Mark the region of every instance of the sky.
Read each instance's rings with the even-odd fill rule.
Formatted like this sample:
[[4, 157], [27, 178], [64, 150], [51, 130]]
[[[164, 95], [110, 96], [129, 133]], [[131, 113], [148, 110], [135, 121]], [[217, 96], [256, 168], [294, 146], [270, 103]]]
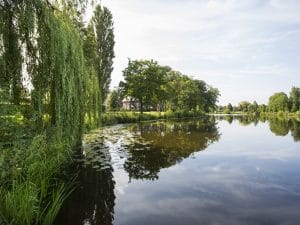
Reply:
[[114, 17], [115, 48], [114, 70], [112, 74], [112, 88], [117, 86], [122, 77], [122, 72], [127, 65], [129, 59], [155, 59], [162, 65], [167, 65], [178, 71], [197, 79], [203, 80], [207, 83], [219, 89], [220, 93], [219, 104], [225, 105], [229, 103], [236, 104], [244, 99], [251, 102], [255, 100], [259, 103], [267, 103], [269, 96], [276, 92], [289, 92], [292, 86], [300, 86], [300, 0], [172, 0], [102, 0], [102, 4], [110, 9]]

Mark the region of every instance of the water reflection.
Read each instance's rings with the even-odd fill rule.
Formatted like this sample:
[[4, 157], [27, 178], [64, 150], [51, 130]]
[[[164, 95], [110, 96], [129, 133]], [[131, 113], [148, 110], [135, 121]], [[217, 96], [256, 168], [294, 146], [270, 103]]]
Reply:
[[[113, 178], [113, 167], [109, 164], [110, 160], [107, 150], [103, 151], [102, 143], [95, 141], [85, 146], [91, 153], [83, 153], [87, 156], [86, 160], [76, 160], [76, 164], [79, 164], [79, 168], [78, 181], [79, 185], [76, 189], [66, 201], [57, 219], [57, 225], [112, 225], [114, 217], [115, 194], [114, 192], [115, 182]], [[95, 159], [91, 159], [93, 155]], [[94, 154], [91, 154], [92, 150]]]
[[247, 126], [252, 124], [256, 126], [259, 122], [263, 123], [268, 122], [270, 131], [277, 136], [285, 136], [289, 134], [290, 131], [292, 137], [295, 142], [300, 141], [300, 121], [296, 119], [292, 118], [267, 117], [263, 117], [247, 115], [225, 115], [215, 117], [219, 120], [225, 120], [230, 124], [234, 121], [232, 120], [236, 120], [238, 121], [240, 125]]
[[158, 179], [158, 174], [162, 168], [166, 168], [180, 162], [185, 158], [189, 157], [192, 153], [206, 149], [208, 145], [218, 140], [220, 136], [217, 129], [214, 119], [210, 117], [210, 120], [204, 121], [186, 121], [176, 122], [168, 121], [153, 123], [144, 123], [133, 126], [129, 129], [134, 133], [138, 133], [144, 143], [135, 143], [128, 148], [129, 155], [124, 165], [125, 170], [128, 172], [130, 178], [139, 179], [148, 179], [153, 180]]
[[218, 118], [213, 117], [202, 120], [166, 121], [128, 125], [118, 125], [94, 131], [85, 136], [84, 150], [74, 165], [79, 167], [78, 181], [80, 185], [66, 202], [55, 225], [136, 225], [217, 224], [234, 225], [243, 224], [247, 225], [256, 224], [297, 224], [300, 219], [298, 212], [300, 205], [300, 159], [298, 142], [300, 138], [300, 122], [296, 120], [270, 119], [241, 116], [223, 116]]
[[114, 217], [114, 207], [115, 195], [114, 191], [115, 183], [113, 175], [114, 170], [113, 166], [117, 169], [124, 169], [128, 174], [129, 183], [133, 179], [142, 179], [155, 180], [159, 178], [159, 173], [161, 169], [170, 167], [190, 156], [195, 152], [203, 150], [210, 144], [218, 140], [220, 136], [214, 118], [206, 118], [206, 120], [192, 121], [168, 121], [152, 123], [143, 123], [127, 126], [114, 126], [95, 131], [85, 136], [82, 156], [75, 160], [76, 164], [80, 164], [78, 181], [80, 185], [65, 203], [60, 213], [57, 221], [57, 225], [112, 225]]

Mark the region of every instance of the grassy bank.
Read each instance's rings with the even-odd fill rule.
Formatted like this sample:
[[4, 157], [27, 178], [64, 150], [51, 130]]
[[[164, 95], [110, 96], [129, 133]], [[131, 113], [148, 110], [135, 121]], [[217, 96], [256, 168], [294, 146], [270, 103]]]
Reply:
[[300, 120], [300, 114], [299, 110], [298, 112], [291, 113], [291, 112], [278, 111], [280, 112], [264, 112], [260, 113], [260, 116], [271, 117], [278, 117], [283, 118], [281, 117], [288, 118], [299, 118]]
[[21, 107], [8, 107], [1, 111], [0, 122], [0, 220], [0, 224], [25, 225], [39, 224], [48, 225], [52, 225], [62, 203], [68, 194], [69, 188], [60, 177], [63, 168], [69, 163], [72, 147], [67, 138], [63, 138], [59, 128], [46, 129], [42, 132], [37, 132], [38, 129], [34, 126], [34, 122], [25, 118]]
[[282, 111], [276, 112], [243, 112], [237, 111], [239, 112], [234, 112], [226, 113], [222, 112], [212, 113], [208, 115], [236, 115], [253, 116], [271, 117], [277, 118], [300, 118], [300, 112], [286, 112]]
[[164, 119], [182, 118], [186, 118], [199, 117], [204, 115], [206, 114], [202, 112], [184, 111], [180, 111], [172, 112], [174, 111], [160, 112], [144, 112], [142, 115], [140, 112], [126, 111], [120, 111], [118, 112], [108, 112], [103, 114], [102, 117], [102, 124], [105, 125], [109, 125], [121, 123], [133, 123], [138, 122], [155, 120]]

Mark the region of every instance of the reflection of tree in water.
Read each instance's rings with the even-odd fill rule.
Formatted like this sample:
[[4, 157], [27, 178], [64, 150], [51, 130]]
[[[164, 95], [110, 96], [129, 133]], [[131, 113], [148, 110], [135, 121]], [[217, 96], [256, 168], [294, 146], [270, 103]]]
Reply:
[[124, 166], [125, 170], [129, 173], [129, 178], [142, 179], [152, 179], [150, 180], [158, 179], [158, 174], [160, 169], [169, 167], [179, 162], [183, 159], [189, 157], [192, 153], [203, 150], [208, 147], [208, 145], [218, 140], [220, 136], [214, 120], [213, 118], [208, 121], [204, 122], [205, 121], [173, 122], [172, 121], [140, 124], [138, 126], [132, 127], [132, 132], [140, 133], [140, 137], [142, 138], [142, 143], [135, 143], [128, 148], [129, 153], [130, 153]]
[[275, 118], [271, 118], [270, 120], [269, 118], [269, 127], [272, 133], [273, 133], [278, 136], [283, 136], [287, 135], [290, 129], [290, 125], [288, 120]]
[[80, 186], [76, 188], [76, 189], [66, 201], [58, 217], [57, 225], [113, 225], [114, 205], [115, 196], [114, 191], [115, 182], [113, 179], [113, 170], [111, 166], [106, 166], [106, 169], [99, 170], [97, 171], [93, 165], [89, 165], [80, 169], [78, 180]]
[[270, 130], [276, 135], [283, 136], [287, 135], [290, 130], [291, 132], [291, 136], [293, 137], [294, 141], [300, 141], [300, 122], [295, 119], [291, 119], [273, 118], [269, 120], [270, 122]]
[[232, 124], [233, 120], [237, 120], [240, 124], [241, 125], [247, 126], [251, 124], [254, 124], [255, 126], [260, 122], [265, 122], [265, 120], [264, 119], [257, 116], [258, 115], [254, 115], [248, 114], [250, 115], [220, 115], [216, 116], [217, 120], [225, 120], [230, 124]]
[[238, 120], [240, 124], [245, 126], [249, 125], [253, 123], [256, 126], [257, 125], [259, 121], [259, 117], [258, 117], [254, 115], [249, 115], [245, 116], [241, 116], [237, 117]]
[[[234, 120], [238, 120], [241, 125], [245, 125], [246, 126], [252, 124], [256, 125], [259, 121], [263, 123], [267, 121], [269, 121], [269, 128], [272, 133], [278, 136], [286, 136], [291, 130], [291, 136], [293, 137], [294, 141], [300, 141], [300, 123], [298, 120], [290, 118], [269, 117], [265, 116], [258, 116], [244, 115], [242, 116], [232, 116], [230, 117]], [[233, 122], [229, 120], [229, 116], [217, 116], [218, 120], [226, 120], [230, 123]]]
[[292, 137], [293, 135], [294, 141], [300, 141], [300, 122], [295, 120], [292, 120], [291, 133]]

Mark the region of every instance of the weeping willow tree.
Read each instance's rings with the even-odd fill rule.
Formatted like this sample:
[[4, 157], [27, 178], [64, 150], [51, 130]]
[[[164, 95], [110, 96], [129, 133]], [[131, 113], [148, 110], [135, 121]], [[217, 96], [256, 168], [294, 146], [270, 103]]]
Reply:
[[0, 13], [1, 19], [0, 26], [1, 30], [0, 39], [1, 46], [0, 50], [1, 64], [0, 62], [1, 70], [1, 88], [2, 92], [5, 96], [9, 96], [9, 100], [18, 105], [20, 103], [21, 85], [21, 51], [19, 43], [18, 22], [15, 17], [15, 12], [18, 7], [17, 3], [13, 1], [4, 1], [0, 3], [1, 10]]
[[[1, 82], [0, 87], [2, 96], [10, 96], [5, 99], [14, 104], [20, 104], [22, 90], [29, 88], [23, 86], [22, 80], [26, 75], [30, 81], [32, 106], [34, 110], [38, 127], [45, 127], [44, 120], [45, 116], [49, 117], [51, 125], [62, 129], [62, 133], [70, 137], [71, 142], [79, 139], [82, 133], [85, 110], [89, 113], [93, 111], [93, 119], [98, 121], [99, 117], [94, 111], [101, 105], [101, 100], [96, 97], [100, 95], [99, 88], [94, 85], [96, 76], [94, 66], [85, 57], [91, 57], [83, 52], [83, 39], [79, 29], [82, 25], [81, 16], [88, 2], [87, 0], [73, 0], [63, 1], [55, 0], [51, 1], [45, 0], [19, 0], [15, 1], [7, 0], [0, 0], [0, 11], [1, 17], [0, 24], [1, 28], [0, 41], [0, 54]], [[84, 41], [88, 42], [92, 40], [88, 35]], [[95, 48], [97, 46], [89, 46]]]
[[96, 39], [95, 34], [93, 28], [90, 23], [87, 28], [83, 29], [84, 35], [84, 43], [83, 48], [86, 62], [88, 78], [88, 82], [87, 86], [89, 87], [86, 91], [86, 99], [85, 103], [87, 124], [91, 128], [93, 128], [100, 125], [101, 119], [100, 115], [102, 99], [101, 98], [101, 90], [99, 85], [99, 81], [96, 70], [97, 59], [96, 44]]
[[[14, 165], [14, 169], [7, 168], [14, 172], [4, 185], [0, 182], [0, 224], [14, 224], [18, 225], [45, 224], [51, 225], [63, 200], [64, 185], [56, 177], [66, 160], [71, 149], [80, 141], [84, 127], [84, 119], [88, 114], [86, 123], [91, 127], [99, 124], [101, 103], [101, 93], [95, 64], [97, 57], [93, 55], [96, 51], [96, 36], [87, 28], [83, 28], [81, 17], [89, 0], [0, 0], [0, 105], [24, 105], [31, 109], [30, 121], [35, 124], [34, 137], [30, 145], [23, 148], [11, 157], [10, 165]], [[0, 174], [2, 177], [2, 157], [0, 153]], [[23, 99], [25, 92], [28, 92], [29, 100]]]

